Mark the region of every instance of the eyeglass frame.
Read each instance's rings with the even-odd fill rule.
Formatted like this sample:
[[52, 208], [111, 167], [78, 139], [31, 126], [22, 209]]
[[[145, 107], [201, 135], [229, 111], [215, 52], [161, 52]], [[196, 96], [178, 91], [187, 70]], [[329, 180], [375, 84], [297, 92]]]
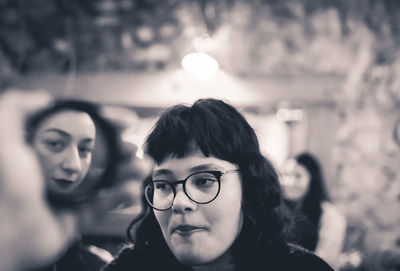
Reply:
[[[181, 184], [182, 184], [185, 195], [192, 201], [198, 204], [207, 204], [215, 200], [218, 196], [220, 192], [221, 186], [221, 177], [225, 174], [233, 172], [238, 172], [241, 170], [239, 169], [234, 169], [230, 170], [226, 170], [224, 171], [218, 170], [206, 170], [193, 173], [186, 177], [185, 179], [181, 180], [172, 181], [158, 180], [154, 180], [156, 181], [151, 180], [151, 183], [146, 184], [144, 188], [144, 192], [149, 185], [154, 185], [155, 182], [162, 182], [166, 183], [171, 186], [172, 190], [174, 194], [172, 201], [168, 208], [162, 209], [157, 208], [151, 204], [147, 197], [145, 191], [145, 197], [146, 201], [149, 205], [152, 208], [159, 211], [166, 211], [172, 207], [174, 203], [176, 196], [177, 192], [176, 191], [176, 185]], [[186, 183], [188, 179], [194, 175], [198, 174], [200, 173], [210, 173], [214, 175], [217, 179], [218, 183], [218, 190], [215, 196], [210, 200], [206, 202], [199, 202], [193, 199], [192, 198], [188, 193], [186, 189]]]

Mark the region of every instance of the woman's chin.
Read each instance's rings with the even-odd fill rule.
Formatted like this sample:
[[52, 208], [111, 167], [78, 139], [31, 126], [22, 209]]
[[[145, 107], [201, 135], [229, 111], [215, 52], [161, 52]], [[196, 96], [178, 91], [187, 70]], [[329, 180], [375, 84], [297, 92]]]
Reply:
[[[228, 265], [232, 264], [232, 259], [230, 254], [226, 253], [220, 256], [219, 253], [204, 253], [192, 251], [186, 251], [181, 253], [176, 253], [174, 254], [177, 260], [182, 264], [193, 267], [197, 266], [201, 266], [206, 267], [207, 265], [210, 269], [213, 266], [218, 268], [214, 270], [219, 270], [223, 269]], [[207, 252], [212, 252], [211, 250]]]
[[51, 191], [56, 193], [67, 194], [72, 193], [76, 189], [79, 184], [78, 182], [70, 182], [57, 179], [50, 179], [52, 180], [48, 180], [47, 188]]
[[180, 254], [175, 256], [180, 263], [188, 266], [192, 266], [203, 265], [207, 263], [207, 262], [209, 262], [204, 259], [200, 259], [202, 258], [198, 255], [193, 254], [189, 253], [183, 253], [185, 254]]
[[174, 251], [173, 253], [179, 262], [185, 265], [191, 266], [202, 265], [207, 263], [211, 261], [208, 256], [202, 254], [201, 252], [195, 251], [188, 249], [180, 249], [182, 250]]

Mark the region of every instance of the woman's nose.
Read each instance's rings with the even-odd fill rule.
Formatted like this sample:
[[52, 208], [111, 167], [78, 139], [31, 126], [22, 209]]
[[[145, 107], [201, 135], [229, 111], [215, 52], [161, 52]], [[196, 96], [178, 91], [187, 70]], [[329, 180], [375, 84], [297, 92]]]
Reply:
[[78, 149], [76, 148], [70, 148], [66, 150], [64, 157], [64, 159], [61, 165], [62, 169], [70, 174], [80, 172], [81, 168], [81, 163]]
[[197, 203], [193, 201], [188, 197], [184, 191], [183, 186], [182, 184], [178, 184], [176, 187], [176, 194], [173, 203], [172, 207], [171, 207], [173, 211], [180, 213], [182, 213], [190, 211], [194, 211], [197, 207]]

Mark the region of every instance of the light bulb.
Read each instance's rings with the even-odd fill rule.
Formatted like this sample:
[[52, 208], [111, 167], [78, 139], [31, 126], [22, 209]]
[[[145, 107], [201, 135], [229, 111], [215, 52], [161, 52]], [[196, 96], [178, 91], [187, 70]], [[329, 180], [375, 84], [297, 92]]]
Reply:
[[184, 57], [181, 63], [184, 70], [194, 76], [198, 78], [206, 79], [211, 77], [218, 72], [219, 66], [217, 61], [212, 57], [207, 54], [203, 53], [190, 53]]

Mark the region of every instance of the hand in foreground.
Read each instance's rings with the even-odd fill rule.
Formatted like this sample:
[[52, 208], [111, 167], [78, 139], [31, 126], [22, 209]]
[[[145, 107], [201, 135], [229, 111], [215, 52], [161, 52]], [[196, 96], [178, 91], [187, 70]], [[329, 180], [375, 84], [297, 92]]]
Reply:
[[49, 104], [51, 99], [47, 93], [35, 91], [27, 92], [19, 90], [10, 90], [0, 95], [0, 129], [1, 133], [0, 142], [0, 212], [1, 216], [0, 225], [0, 264], [3, 270], [22, 270], [48, 264], [56, 259], [59, 254], [63, 252], [74, 238], [77, 224], [75, 216], [69, 211], [58, 212], [51, 209], [45, 201], [44, 182], [39, 162], [35, 154], [25, 141], [24, 128], [26, 117]]
[[[88, 223], [109, 209], [118, 196], [117, 189], [110, 193], [104, 193], [108, 197], [101, 203], [97, 202], [83, 206], [79, 210], [75, 208], [65, 209], [57, 209], [49, 205], [46, 199], [44, 179], [38, 159], [35, 153], [25, 140], [24, 128], [26, 119], [30, 114], [47, 106], [51, 101], [51, 97], [44, 92], [32, 91], [10, 90], [0, 95], [0, 129], [1, 133], [0, 142], [0, 265], [2, 270], [24, 270], [33, 269], [48, 265], [57, 260], [79, 234], [79, 228], [83, 222]], [[147, 175], [152, 167], [137, 167], [138, 178]]]

